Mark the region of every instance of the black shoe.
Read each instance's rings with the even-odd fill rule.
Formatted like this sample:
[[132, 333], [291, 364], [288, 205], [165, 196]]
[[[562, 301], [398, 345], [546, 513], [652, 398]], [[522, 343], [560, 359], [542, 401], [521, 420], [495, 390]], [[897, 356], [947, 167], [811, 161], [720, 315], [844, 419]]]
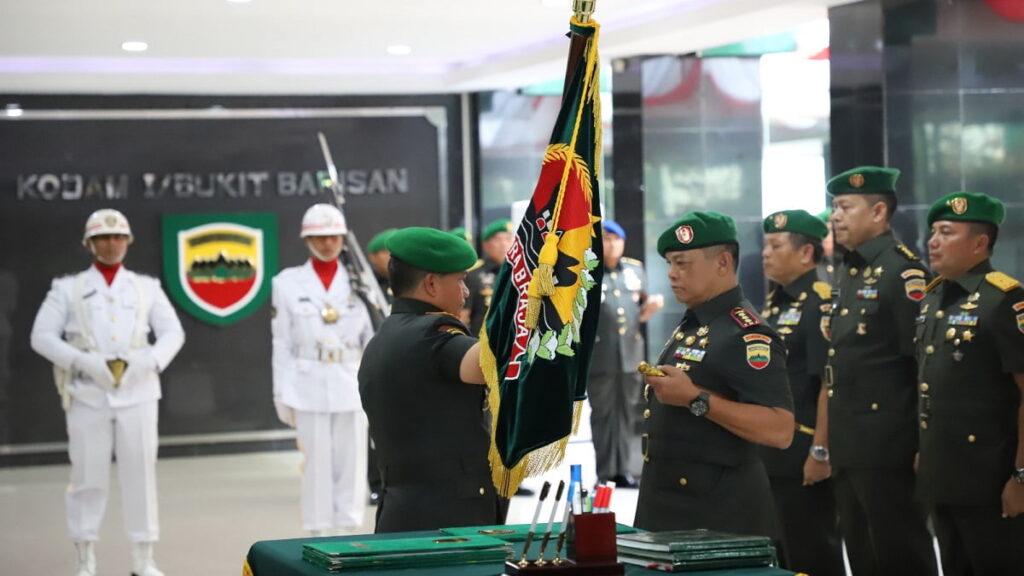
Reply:
[[379, 504], [380, 498], [380, 494], [377, 492], [371, 492], [369, 496], [369, 505], [375, 505]]

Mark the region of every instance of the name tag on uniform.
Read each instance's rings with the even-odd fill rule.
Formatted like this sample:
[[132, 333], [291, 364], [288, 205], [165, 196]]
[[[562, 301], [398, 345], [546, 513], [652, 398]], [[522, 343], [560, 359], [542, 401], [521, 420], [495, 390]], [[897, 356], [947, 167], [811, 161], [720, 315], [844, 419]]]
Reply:
[[856, 291], [856, 295], [858, 299], [870, 300], [874, 300], [878, 299], [878, 288], [863, 288]]
[[675, 356], [676, 358], [696, 362], [702, 362], [707, 350], [684, 347], [676, 348]]
[[959, 326], [976, 326], [978, 323], [978, 317], [967, 314], [962, 312], [962, 313], [955, 315], [948, 316], [948, 325]]
[[802, 311], [796, 308], [791, 308], [778, 317], [778, 325], [785, 326], [793, 326], [798, 325], [802, 315]]

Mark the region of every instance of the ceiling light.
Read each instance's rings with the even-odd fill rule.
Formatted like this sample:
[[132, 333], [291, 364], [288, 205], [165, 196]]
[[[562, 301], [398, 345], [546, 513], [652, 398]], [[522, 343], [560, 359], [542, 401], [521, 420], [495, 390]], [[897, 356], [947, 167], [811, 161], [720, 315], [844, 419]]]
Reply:
[[391, 45], [386, 48], [387, 54], [398, 56], [411, 54], [412, 49], [409, 45], [397, 44], [395, 45]]
[[122, 50], [129, 52], [145, 52], [148, 48], [148, 43], [141, 41], [124, 41], [121, 46]]
[[5, 114], [9, 117], [18, 117], [22, 115], [23, 111], [19, 104], [15, 103], [10, 103], [6, 105]]

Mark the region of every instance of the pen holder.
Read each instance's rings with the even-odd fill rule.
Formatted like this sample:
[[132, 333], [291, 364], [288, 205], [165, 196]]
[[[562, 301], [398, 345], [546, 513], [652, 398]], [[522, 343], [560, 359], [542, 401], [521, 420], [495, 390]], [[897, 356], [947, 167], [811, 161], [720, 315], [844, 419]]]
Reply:
[[578, 564], [588, 564], [615, 563], [617, 559], [616, 528], [615, 514], [611, 512], [604, 513], [584, 513], [573, 516], [573, 547], [571, 557]]

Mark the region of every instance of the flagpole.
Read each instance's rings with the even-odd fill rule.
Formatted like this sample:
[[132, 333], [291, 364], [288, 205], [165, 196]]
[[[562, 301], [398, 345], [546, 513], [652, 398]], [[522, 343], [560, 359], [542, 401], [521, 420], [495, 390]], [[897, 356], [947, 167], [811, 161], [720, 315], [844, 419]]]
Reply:
[[[577, 65], [581, 62], [587, 46], [587, 42], [588, 38], [577, 34], [571, 34], [570, 45], [565, 79], [563, 89], [563, 98], [568, 91], [570, 83], [575, 74]], [[573, 0], [573, 9], [575, 19], [581, 23], [588, 23], [595, 10], [596, 0]]]

